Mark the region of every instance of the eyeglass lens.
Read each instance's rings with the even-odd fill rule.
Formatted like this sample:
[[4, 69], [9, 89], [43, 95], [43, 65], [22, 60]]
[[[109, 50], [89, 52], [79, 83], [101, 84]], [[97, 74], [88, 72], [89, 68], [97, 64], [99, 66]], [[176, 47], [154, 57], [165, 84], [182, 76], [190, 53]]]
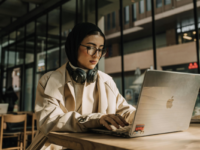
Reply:
[[93, 54], [97, 53], [98, 50], [98, 57], [99, 56], [103, 57], [104, 55], [105, 57], [106, 51], [105, 49], [97, 50], [95, 47], [91, 47], [89, 48], [88, 46], [87, 51], [88, 49], [88, 54], [91, 55], [95, 55]]

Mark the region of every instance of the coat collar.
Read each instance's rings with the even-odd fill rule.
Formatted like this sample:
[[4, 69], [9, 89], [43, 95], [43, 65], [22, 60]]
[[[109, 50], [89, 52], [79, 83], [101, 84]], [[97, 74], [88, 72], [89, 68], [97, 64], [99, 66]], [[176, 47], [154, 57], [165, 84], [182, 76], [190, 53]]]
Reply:
[[[74, 89], [72, 82], [72, 81], [68, 72], [66, 69], [67, 62], [65, 64], [52, 73], [50, 76], [45, 89], [44, 92], [45, 94], [58, 100], [65, 106], [65, 102], [64, 91], [65, 84], [67, 84], [74, 99], [74, 103], [75, 102], [75, 98]], [[106, 82], [111, 79], [111, 77], [100, 71], [98, 71], [97, 84], [99, 95], [99, 105], [98, 112], [105, 113], [107, 106], [107, 102], [105, 86], [105, 82]]]

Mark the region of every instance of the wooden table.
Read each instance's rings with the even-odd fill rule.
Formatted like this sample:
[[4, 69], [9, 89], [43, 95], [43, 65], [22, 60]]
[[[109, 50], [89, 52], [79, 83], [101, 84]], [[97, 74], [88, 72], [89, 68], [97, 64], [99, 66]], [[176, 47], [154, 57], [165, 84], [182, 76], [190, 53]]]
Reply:
[[188, 130], [184, 131], [165, 134], [156, 135], [134, 138], [124, 138], [107, 135], [92, 133], [69, 133], [51, 132], [48, 136], [49, 141], [52, 143], [76, 150], [200, 150], [200, 124], [191, 124]]

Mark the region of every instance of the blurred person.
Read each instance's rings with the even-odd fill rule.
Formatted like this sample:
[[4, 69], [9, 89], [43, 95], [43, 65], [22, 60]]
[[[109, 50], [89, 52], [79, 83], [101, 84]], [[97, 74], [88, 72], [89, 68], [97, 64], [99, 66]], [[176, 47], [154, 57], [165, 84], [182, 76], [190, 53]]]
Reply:
[[66, 132], [86, 132], [90, 128], [97, 128], [104, 127], [112, 131], [110, 124], [117, 128], [126, 126], [134, 120], [135, 108], [127, 103], [120, 93], [112, 77], [98, 70], [96, 66], [101, 58], [105, 56], [106, 52], [105, 47], [105, 37], [101, 30], [95, 25], [91, 23], [81, 23], [74, 26], [74, 27], [69, 34], [66, 41], [65, 46], [66, 53], [69, 60], [68, 62], [55, 71], [49, 72], [42, 76], [38, 83], [36, 95], [35, 108], [38, 129], [35, 138], [27, 150], [50, 149], [58, 150], [63, 148], [60, 146], [54, 145], [49, 143], [47, 137], [48, 134], [53, 131]]
[[9, 104], [8, 108], [8, 112], [13, 112], [14, 106], [16, 102], [18, 99], [18, 97], [14, 90], [12, 86], [10, 86], [6, 91], [4, 95], [3, 94], [4, 103], [8, 103]]

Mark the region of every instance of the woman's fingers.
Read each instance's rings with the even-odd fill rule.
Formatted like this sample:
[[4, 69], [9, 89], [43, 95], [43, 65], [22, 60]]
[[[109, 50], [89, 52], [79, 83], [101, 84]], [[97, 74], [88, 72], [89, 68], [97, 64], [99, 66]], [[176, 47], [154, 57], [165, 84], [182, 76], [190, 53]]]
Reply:
[[118, 122], [117, 124], [109, 114], [105, 119], [106, 121], [113, 125], [117, 128], [119, 128]]
[[109, 124], [104, 120], [102, 120], [102, 125], [105, 126], [108, 130], [112, 130]]
[[126, 125], [129, 125], [129, 123], [127, 123], [123, 117], [118, 114], [108, 114], [110, 115], [105, 115], [100, 118], [100, 124], [101, 124], [107, 128], [108, 130], [112, 130], [112, 129], [109, 124], [109, 123], [113, 125], [114, 126], [119, 129], [119, 125], [123, 127]]
[[116, 121], [120, 126], [124, 127], [125, 125], [125, 123], [120, 119], [118, 115], [110, 115], [110, 116], [114, 121], [115, 119], [115, 123]]
[[117, 115], [120, 119], [125, 125], [129, 125], [128, 121], [127, 123], [126, 121], [121, 115], [117, 114]]

